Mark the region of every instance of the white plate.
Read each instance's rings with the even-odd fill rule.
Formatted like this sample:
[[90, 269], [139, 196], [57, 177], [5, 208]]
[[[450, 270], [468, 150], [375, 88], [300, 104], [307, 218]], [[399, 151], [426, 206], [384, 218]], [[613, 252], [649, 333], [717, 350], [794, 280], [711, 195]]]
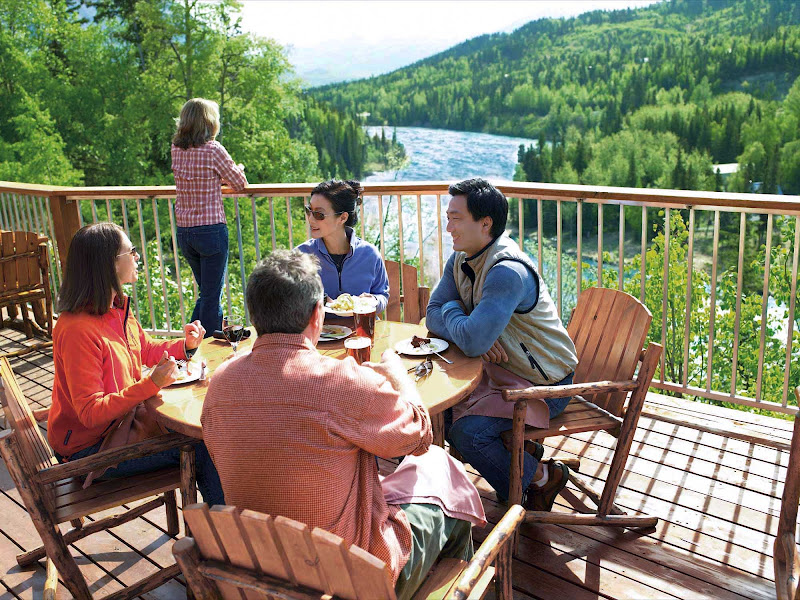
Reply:
[[193, 369], [191, 373], [186, 374], [184, 370], [179, 370], [179, 379], [167, 387], [177, 386], [193, 382], [199, 380], [200, 377], [201, 367], [200, 365], [193, 365]]
[[447, 341], [437, 338], [430, 338], [430, 343], [424, 348], [416, 347], [412, 346], [412, 338], [409, 338], [396, 343], [394, 348], [398, 353], [415, 356], [422, 356], [431, 355], [435, 352], [441, 352], [445, 350], [449, 347], [449, 343]]
[[337, 311], [333, 309], [328, 305], [325, 305], [324, 309], [326, 313], [333, 314], [340, 317], [352, 317], [354, 312], [350, 311]]
[[[166, 387], [169, 387], [181, 385], [199, 380], [200, 376], [201, 366], [198, 364], [192, 364], [192, 370], [188, 375], [185, 369], [178, 369], [179, 379]], [[152, 371], [152, 367], [143, 367], [142, 372], [142, 376], [143, 378], [149, 375]]]
[[347, 337], [352, 333], [352, 329], [339, 325], [323, 325], [322, 333], [319, 340], [319, 342], [340, 340]]

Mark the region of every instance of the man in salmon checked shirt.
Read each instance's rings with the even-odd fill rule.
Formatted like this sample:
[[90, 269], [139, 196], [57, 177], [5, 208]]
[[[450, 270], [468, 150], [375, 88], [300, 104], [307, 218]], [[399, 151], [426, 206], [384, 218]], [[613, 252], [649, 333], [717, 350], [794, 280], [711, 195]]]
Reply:
[[[324, 320], [323, 287], [315, 258], [299, 251], [275, 251], [250, 274], [246, 294], [247, 306], [258, 336], [251, 353], [229, 360], [214, 373], [205, 399], [202, 420], [205, 441], [219, 472], [227, 504], [290, 518], [325, 529], [366, 550], [385, 562], [391, 572], [399, 600], [411, 597], [439, 556], [469, 560], [472, 554], [471, 524], [486, 524], [480, 498], [462, 466], [432, 442], [431, 418], [397, 354], [387, 350], [379, 363], [357, 364], [353, 357], [340, 360], [319, 354], [316, 350]], [[381, 480], [375, 457], [406, 457], [395, 472]]]

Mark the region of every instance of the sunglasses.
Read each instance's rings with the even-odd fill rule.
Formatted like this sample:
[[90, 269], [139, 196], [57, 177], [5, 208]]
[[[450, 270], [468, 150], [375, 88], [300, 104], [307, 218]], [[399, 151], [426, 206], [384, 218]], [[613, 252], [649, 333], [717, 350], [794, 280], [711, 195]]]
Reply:
[[129, 254], [135, 254], [139, 255], [137, 248], [133, 245], [130, 250], [126, 252], [117, 255], [117, 257], [120, 257], [125, 256]]
[[[317, 210], [313, 210], [309, 205], [304, 205], [304, 209], [306, 216], [313, 217], [314, 220], [321, 221], [325, 220], [328, 215], [324, 212]], [[346, 211], [341, 211], [333, 213], [334, 216], [341, 214]]]

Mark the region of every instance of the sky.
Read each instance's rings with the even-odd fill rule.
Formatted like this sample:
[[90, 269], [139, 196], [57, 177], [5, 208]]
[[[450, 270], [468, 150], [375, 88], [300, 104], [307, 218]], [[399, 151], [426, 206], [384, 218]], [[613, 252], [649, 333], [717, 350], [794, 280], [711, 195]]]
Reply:
[[244, 30], [275, 40], [286, 48], [298, 74], [309, 86], [370, 76], [391, 71], [444, 50], [466, 40], [486, 33], [509, 32], [532, 20], [547, 17], [570, 17], [597, 9], [611, 10], [650, 5], [656, 0], [563, 0], [559, 1], [457, 0], [359, 0], [316, 1], [308, 0], [244, 0], [241, 24]]

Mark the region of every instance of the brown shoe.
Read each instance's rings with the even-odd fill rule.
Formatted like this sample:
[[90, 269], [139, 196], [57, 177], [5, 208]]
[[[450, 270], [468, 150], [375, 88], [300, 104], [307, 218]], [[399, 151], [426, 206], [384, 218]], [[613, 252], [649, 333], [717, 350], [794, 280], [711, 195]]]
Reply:
[[548, 482], [542, 487], [536, 486], [533, 482], [529, 485], [523, 505], [526, 510], [541, 511], [551, 511], [556, 498], [566, 485], [568, 480], [569, 470], [567, 466], [560, 461], [550, 461], [543, 466], [548, 469]]

